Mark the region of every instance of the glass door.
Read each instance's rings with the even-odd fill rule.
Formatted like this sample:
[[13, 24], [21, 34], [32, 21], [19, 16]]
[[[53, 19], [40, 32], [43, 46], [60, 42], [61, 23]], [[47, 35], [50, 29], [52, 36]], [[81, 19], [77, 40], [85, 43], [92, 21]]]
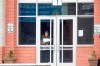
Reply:
[[54, 17], [50, 17], [51, 16], [47, 17], [38, 17], [37, 24], [38, 22], [37, 29], [38, 27], [37, 31], [38, 30], [37, 34], [38, 32], [37, 37], [37, 61], [38, 65], [39, 63], [45, 65], [43, 64], [54, 66], [70, 66], [68, 65], [72, 66], [75, 66], [76, 51], [77, 37], [77, 26], [76, 28], [77, 24], [76, 21], [74, 17], [58, 17], [60, 16]]
[[77, 34], [76, 30], [77, 31], [76, 21], [74, 17], [69, 17], [71, 16], [67, 17], [57, 17], [57, 66], [63, 66], [61, 65], [66, 66], [75, 66], [75, 62], [76, 54], [75, 55], [76, 50], [77, 36], [76, 32]]
[[38, 52], [37, 57], [37, 62], [44, 65], [44, 64], [54, 66], [56, 66], [56, 18], [54, 17], [38, 17], [38, 22], [37, 22], [38, 24], [37, 28], [40, 28], [36, 30], [38, 30], [37, 34], [38, 32], [37, 36], [38, 34], [37, 41], [38, 39], [37, 43], [38, 45], [37, 46], [38, 50], [37, 48], [38, 51], [37, 54]]

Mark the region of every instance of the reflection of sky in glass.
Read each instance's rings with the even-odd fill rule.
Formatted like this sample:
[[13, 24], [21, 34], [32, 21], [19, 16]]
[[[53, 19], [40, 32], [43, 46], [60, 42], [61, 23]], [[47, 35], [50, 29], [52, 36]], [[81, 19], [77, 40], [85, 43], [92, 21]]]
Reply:
[[93, 3], [79, 3], [78, 6], [79, 13], [78, 11], [79, 15], [93, 15], [94, 13], [94, 7]]
[[36, 44], [36, 18], [34, 17], [20, 17], [19, 20], [19, 44], [22, 45], [28, 45], [26, 44], [31, 45]]
[[[61, 6], [54, 6], [51, 4], [38, 4], [38, 15], [54, 15], [56, 11], [57, 13], [58, 11], [59, 16], [61, 13]], [[22, 16], [35, 16], [36, 14], [36, 4], [32, 3], [19, 3], [19, 15]]]
[[20, 17], [19, 20], [19, 22], [36, 22], [36, 17]]
[[19, 6], [19, 15], [22, 16], [32, 16], [36, 15], [36, 4], [32, 3], [20, 3]]

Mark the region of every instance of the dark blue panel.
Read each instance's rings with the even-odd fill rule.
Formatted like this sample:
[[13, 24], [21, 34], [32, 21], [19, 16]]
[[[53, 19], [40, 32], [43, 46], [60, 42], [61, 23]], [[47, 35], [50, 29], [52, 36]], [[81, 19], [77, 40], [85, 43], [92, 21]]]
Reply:
[[63, 7], [59, 6], [54, 6], [51, 4], [38, 4], [38, 15], [55, 15], [55, 11], [56, 12], [60, 15], [61, 15], [61, 8]]
[[41, 20], [41, 22], [50, 22], [50, 20], [48, 19], [46, 20]]
[[19, 22], [36, 22], [36, 17], [20, 17], [19, 20]]
[[[61, 15], [61, 12], [62, 6], [54, 6], [51, 4], [38, 4], [38, 15], [55, 15], [55, 11], [56, 12], [60, 15]], [[32, 3], [19, 3], [19, 15], [22, 16], [35, 16], [36, 14], [36, 4]]]
[[19, 3], [19, 15], [22, 16], [32, 16], [36, 15], [36, 4], [32, 3]]

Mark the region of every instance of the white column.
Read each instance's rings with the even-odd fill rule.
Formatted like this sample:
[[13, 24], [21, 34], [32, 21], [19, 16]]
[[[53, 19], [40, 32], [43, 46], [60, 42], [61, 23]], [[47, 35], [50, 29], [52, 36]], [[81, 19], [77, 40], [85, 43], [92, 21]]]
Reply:
[[62, 0], [58, 0], [58, 5], [62, 5]]
[[57, 4], [57, 0], [52, 0], [53, 5], [56, 6]]
[[5, 44], [5, 6], [4, 3], [5, 5], [5, 0], [0, 0], [0, 46], [4, 46]]

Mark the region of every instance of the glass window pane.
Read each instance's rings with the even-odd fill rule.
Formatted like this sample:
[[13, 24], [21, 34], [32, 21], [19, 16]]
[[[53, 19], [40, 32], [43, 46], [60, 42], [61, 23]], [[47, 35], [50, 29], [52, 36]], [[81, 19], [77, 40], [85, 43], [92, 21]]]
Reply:
[[51, 52], [51, 63], [55, 62], [54, 61], [54, 57], [53, 54], [54, 56], [54, 51], [52, 49]]
[[62, 19], [60, 19], [60, 32], [59, 30], [60, 36], [60, 45], [62, 45]]
[[72, 63], [73, 61], [73, 51], [71, 50], [63, 50], [63, 62], [66, 63], [70, 63], [68, 62]]
[[78, 6], [78, 15], [94, 15], [94, 4], [92, 3], [79, 3]]
[[50, 62], [50, 50], [41, 50], [40, 53], [40, 63], [46, 63]]
[[38, 15], [75, 15], [76, 13], [76, 4], [74, 3], [63, 3], [62, 6], [54, 6], [51, 4], [38, 4]]
[[63, 45], [73, 45], [73, 20], [71, 19], [67, 20], [63, 20]]
[[19, 16], [32, 16], [36, 15], [36, 4], [32, 3], [19, 3]]
[[41, 45], [50, 45], [50, 20], [41, 20], [41, 28], [40, 26], [41, 32]]
[[62, 10], [62, 15], [76, 15], [76, 3], [66, 3], [62, 4], [62, 9], [61, 12]]
[[51, 45], [55, 44], [54, 43], [54, 37], [53, 39], [54, 33], [54, 20], [51, 20], [51, 42], [52, 44]]
[[20, 17], [19, 20], [19, 45], [32, 45], [36, 44], [36, 20], [35, 22], [36, 18], [32, 17], [28, 17], [30, 18], [26, 17]]
[[54, 6], [51, 4], [38, 4], [38, 15], [55, 15], [56, 13], [57, 12], [60, 16], [61, 14], [61, 6]]
[[60, 50], [59, 59], [60, 59], [59, 62], [62, 63], [62, 50]]
[[[94, 28], [94, 18], [92, 17], [78, 17], [78, 44], [93, 44], [93, 40]], [[83, 36], [79, 36], [79, 30], [83, 30]]]

